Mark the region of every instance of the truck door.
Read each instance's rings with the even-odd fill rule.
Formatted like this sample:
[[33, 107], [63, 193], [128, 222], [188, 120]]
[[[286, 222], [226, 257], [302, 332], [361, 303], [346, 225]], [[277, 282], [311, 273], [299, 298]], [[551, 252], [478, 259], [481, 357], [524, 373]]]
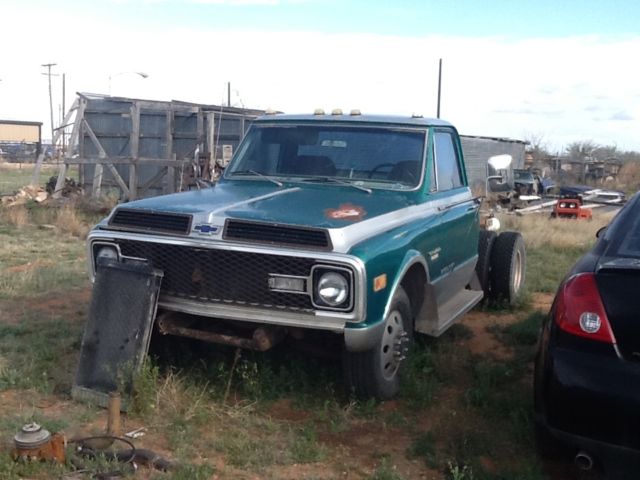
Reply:
[[478, 206], [474, 200], [468, 187], [458, 136], [455, 130], [443, 127], [433, 130], [433, 142], [434, 174], [431, 180], [431, 197], [436, 203], [440, 215], [439, 236], [440, 248], [438, 262], [439, 271], [431, 272], [432, 278], [438, 278], [436, 292], [439, 302], [446, 302], [451, 294], [458, 292], [466, 287], [473, 273], [477, 257], [478, 235]]

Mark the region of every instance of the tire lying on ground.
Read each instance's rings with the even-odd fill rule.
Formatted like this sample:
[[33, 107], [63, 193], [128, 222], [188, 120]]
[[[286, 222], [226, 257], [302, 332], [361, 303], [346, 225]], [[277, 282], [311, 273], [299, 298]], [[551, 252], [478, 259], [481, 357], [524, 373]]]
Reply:
[[491, 269], [490, 273], [491, 281], [491, 286], [490, 297], [493, 301], [506, 303], [510, 305], [514, 305], [523, 287], [525, 278], [526, 258], [524, 243], [523, 239], [520, 233], [516, 232], [502, 232], [495, 240], [491, 249]]

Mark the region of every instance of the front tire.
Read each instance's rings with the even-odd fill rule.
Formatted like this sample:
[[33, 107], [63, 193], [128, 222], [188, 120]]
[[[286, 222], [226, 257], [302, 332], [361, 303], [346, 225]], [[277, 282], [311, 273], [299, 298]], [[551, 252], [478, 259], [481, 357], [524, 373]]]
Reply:
[[372, 349], [362, 352], [345, 352], [343, 362], [346, 385], [359, 397], [372, 397], [382, 400], [390, 399], [398, 393], [400, 385], [400, 376], [403, 370], [404, 360], [408, 354], [413, 344], [413, 317], [409, 299], [403, 288], [399, 286], [395, 293], [388, 313], [385, 319], [384, 331], [379, 341]]

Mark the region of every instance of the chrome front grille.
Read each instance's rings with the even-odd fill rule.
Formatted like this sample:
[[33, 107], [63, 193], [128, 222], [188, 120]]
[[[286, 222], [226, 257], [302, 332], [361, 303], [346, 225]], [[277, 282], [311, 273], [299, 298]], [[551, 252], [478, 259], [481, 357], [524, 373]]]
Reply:
[[164, 273], [160, 294], [189, 299], [200, 302], [286, 310], [291, 311], [314, 311], [310, 295], [304, 293], [293, 293], [272, 291], [269, 287], [269, 277], [274, 274], [303, 277], [309, 277], [313, 266], [319, 263], [316, 259], [308, 257], [299, 257], [233, 250], [201, 248], [189, 246], [118, 239], [117, 243], [123, 256], [148, 259], [154, 267], [161, 269]]

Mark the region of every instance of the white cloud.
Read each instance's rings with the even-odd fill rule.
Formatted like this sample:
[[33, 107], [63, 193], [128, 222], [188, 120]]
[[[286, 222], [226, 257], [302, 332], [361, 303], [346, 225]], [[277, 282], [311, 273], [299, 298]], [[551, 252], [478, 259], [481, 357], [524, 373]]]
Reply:
[[[46, 78], [40, 75], [40, 63], [58, 62], [57, 72], [66, 72], [69, 97], [76, 91], [107, 93], [109, 72], [142, 71], [150, 75], [144, 80], [135, 75], [120, 75], [112, 81], [113, 94], [163, 100], [174, 99], [217, 104], [226, 100], [226, 81], [232, 83], [233, 101], [251, 108], [273, 108], [290, 112], [311, 112], [315, 108], [358, 108], [368, 113], [435, 115], [438, 59], [443, 57], [442, 115], [467, 134], [522, 138], [527, 131], [542, 135], [557, 149], [572, 141], [586, 139], [640, 150], [637, 120], [640, 116], [640, 85], [631, 56], [640, 49], [640, 37], [603, 38], [594, 36], [514, 41], [502, 38], [462, 38], [438, 36], [407, 37], [366, 34], [332, 34], [306, 31], [274, 32], [146, 28], [131, 29], [83, 19], [61, 50], [47, 32], [26, 37], [21, 22], [5, 22], [0, 37], [2, 44], [21, 38], [21, 49], [4, 49], [0, 77], [0, 116], [45, 121], [49, 117]], [[61, 25], [67, 17], [40, 19], [30, 26], [30, 32], [46, 32], [46, 25]], [[55, 78], [55, 92], [59, 92], [59, 78]]]

